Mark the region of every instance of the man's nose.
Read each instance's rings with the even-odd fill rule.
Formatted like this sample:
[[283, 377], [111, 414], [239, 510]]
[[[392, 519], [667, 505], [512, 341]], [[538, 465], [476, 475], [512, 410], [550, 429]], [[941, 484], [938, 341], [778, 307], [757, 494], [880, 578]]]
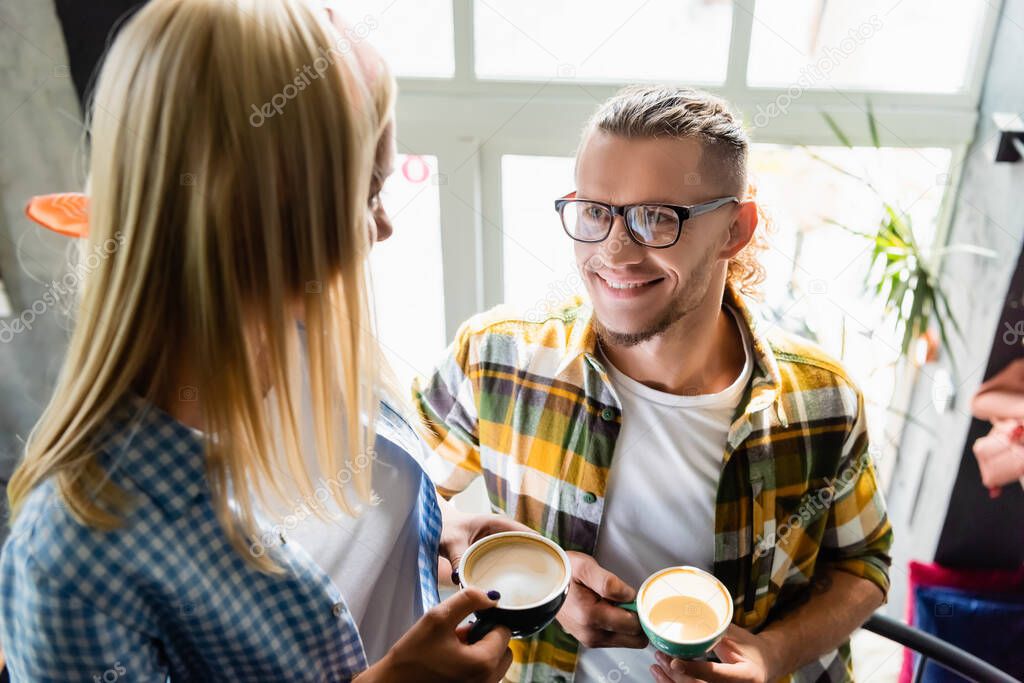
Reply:
[[635, 242], [629, 234], [623, 216], [615, 216], [611, 230], [607, 238], [600, 243], [598, 251], [592, 258], [599, 259], [601, 263], [594, 263], [595, 268], [603, 265], [612, 268], [638, 264], [646, 257], [645, 247]]

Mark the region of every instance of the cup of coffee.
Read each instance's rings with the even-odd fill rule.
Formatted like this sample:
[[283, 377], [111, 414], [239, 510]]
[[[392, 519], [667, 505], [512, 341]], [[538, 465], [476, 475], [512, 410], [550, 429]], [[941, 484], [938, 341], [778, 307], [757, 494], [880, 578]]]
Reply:
[[642, 627], [654, 647], [672, 657], [691, 659], [703, 656], [717, 645], [733, 617], [733, 600], [726, 588], [714, 575], [694, 567], [680, 566], [663, 569], [648, 577], [641, 586], [634, 602], [620, 605], [637, 613]]
[[471, 586], [485, 591], [496, 590], [501, 595], [497, 606], [477, 613], [477, 619], [468, 635], [468, 641], [473, 644], [498, 624], [510, 628], [513, 637], [520, 638], [533, 635], [549, 625], [566, 599], [571, 579], [571, 564], [564, 550], [551, 540], [533, 532], [501, 532], [483, 538], [471, 545], [461, 558], [458, 569], [459, 584], [463, 588]]

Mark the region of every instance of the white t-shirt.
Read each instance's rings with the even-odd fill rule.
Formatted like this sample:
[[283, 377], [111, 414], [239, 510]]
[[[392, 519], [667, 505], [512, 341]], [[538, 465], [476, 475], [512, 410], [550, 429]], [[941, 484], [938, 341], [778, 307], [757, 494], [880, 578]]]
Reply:
[[[372, 461], [372, 480], [373, 496], [369, 504], [361, 503], [359, 516], [351, 517], [342, 512], [332, 499], [321, 502], [322, 494], [317, 495], [314, 502], [325, 507], [330, 519], [324, 520], [312, 514], [296, 515], [299, 521], [286, 533], [287, 543], [298, 543], [332, 579], [343, 597], [359, 629], [368, 663], [373, 664], [423, 615], [418, 569], [419, 517], [417, 504], [422, 471], [412, 457], [395, 443], [378, 434], [375, 446], [376, 459]], [[359, 499], [352, 486], [346, 487], [347, 501], [355, 504]], [[324, 484], [316, 481], [317, 489], [336, 486], [332, 480]]]
[[[701, 395], [676, 395], [655, 390], [623, 374], [605, 359], [611, 381], [622, 407], [622, 425], [613, 456], [595, 556], [599, 564], [636, 589], [653, 572], [669, 566], [690, 565], [709, 571], [713, 566], [715, 501], [729, 427], [753, 371], [751, 344], [746, 326], [737, 319], [745, 352], [744, 368], [734, 382], [720, 393]], [[648, 668], [655, 662], [653, 647], [642, 650], [623, 648], [580, 649], [575, 681], [594, 683], [649, 679]]]
[[[359, 628], [368, 664], [376, 663], [424, 613], [418, 564], [420, 541], [419, 499], [421, 482], [425, 475], [419, 463], [423, 461], [426, 446], [418, 437], [404, 439], [382, 418], [378, 423], [373, 459], [362, 454], [353, 459], [351, 468], [340, 470], [331, 477], [315, 479], [312, 498], [303, 497], [285, 483], [288, 498], [274, 506], [278, 528], [282, 530], [286, 542], [300, 546], [334, 582]], [[304, 353], [301, 426], [303, 443], [314, 444], [308, 368]], [[352, 483], [356, 470], [371, 466], [372, 496], [370, 502], [362, 502]], [[343, 512], [330, 495], [338, 487], [344, 489], [346, 500], [360, 512], [355, 518]], [[304, 453], [311, 471], [317, 471], [314, 453], [308, 451]], [[420, 453], [409, 453], [406, 448], [421, 448]], [[315, 514], [314, 510], [326, 513], [326, 520]]]

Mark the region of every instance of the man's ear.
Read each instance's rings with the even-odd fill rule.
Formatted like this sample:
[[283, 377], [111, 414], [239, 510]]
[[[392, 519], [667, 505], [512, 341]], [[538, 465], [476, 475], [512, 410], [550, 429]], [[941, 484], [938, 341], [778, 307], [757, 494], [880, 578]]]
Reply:
[[729, 240], [723, 247], [719, 254], [720, 259], [730, 259], [738, 253], [751, 241], [759, 221], [759, 213], [756, 201], [750, 199], [739, 202], [734, 218], [729, 229]]

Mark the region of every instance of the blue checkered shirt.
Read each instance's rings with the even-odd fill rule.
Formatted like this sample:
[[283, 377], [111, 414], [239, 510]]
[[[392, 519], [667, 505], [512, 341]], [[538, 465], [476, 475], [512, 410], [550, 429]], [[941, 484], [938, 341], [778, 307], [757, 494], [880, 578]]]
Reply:
[[[255, 570], [231, 547], [216, 518], [205, 473], [201, 435], [138, 399], [127, 400], [99, 434], [100, 459], [114, 481], [134, 496], [135, 506], [122, 527], [106, 533], [79, 524], [61, 503], [51, 480], [33, 491], [15, 522], [0, 559], [0, 640], [14, 681], [338, 681], [348, 680], [367, 666], [358, 630], [336, 586], [296, 544], [283, 544], [270, 551], [286, 572], [272, 576]], [[434, 490], [424, 474], [418, 509], [421, 518], [418, 562], [424, 610], [437, 603], [436, 566], [441, 517]], [[394, 411], [385, 410], [381, 431], [399, 445], [416, 436]]]

